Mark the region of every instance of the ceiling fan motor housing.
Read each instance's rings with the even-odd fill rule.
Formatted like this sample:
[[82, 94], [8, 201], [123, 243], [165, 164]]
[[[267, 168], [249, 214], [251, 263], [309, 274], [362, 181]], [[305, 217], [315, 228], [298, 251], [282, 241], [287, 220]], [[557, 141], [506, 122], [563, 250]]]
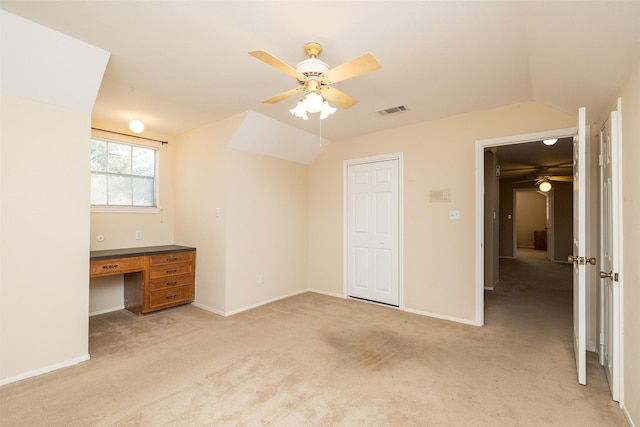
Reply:
[[321, 74], [329, 70], [329, 66], [324, 62], [314, 57], [312, 57], [299, 62], [296, 66], [296, 70], [302, 74], [310, 78], [316, 78]]

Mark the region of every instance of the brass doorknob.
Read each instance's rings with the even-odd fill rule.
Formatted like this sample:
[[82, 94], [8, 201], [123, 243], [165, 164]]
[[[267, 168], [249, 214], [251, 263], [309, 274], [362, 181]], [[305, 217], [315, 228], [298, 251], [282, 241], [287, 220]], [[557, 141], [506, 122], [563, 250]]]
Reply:
[[611, 271], [608, 273], [601, 271], [600, 272], [600, 278], [604, 278], [602, 279], [608, 278], [613, 280], [613, 272]]
[[589, 264], [594, 265], [596, 265], [596, 259], [595, 257], [591, 257], [586, 260]]
[[576, 262], [576, 258], [575, 260], [574, 256], [570, 255], [567, 260], [568, 260], [568, 262], [572, 264]]

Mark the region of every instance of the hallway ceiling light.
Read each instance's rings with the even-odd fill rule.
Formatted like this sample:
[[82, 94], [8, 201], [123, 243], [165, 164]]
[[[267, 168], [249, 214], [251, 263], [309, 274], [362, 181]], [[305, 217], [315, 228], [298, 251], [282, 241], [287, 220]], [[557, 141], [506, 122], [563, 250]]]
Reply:
[[543, 142], [545, 145], [550, 146], [555, 144], [558, 140], [557, 138], [554, 138], [550, 139], [544, 139]]
[[546, 179], [544, 179], [539, 185], [539, 190], [543, 192], [547, 192], [551, 190], [552, 186], [550, 182]]

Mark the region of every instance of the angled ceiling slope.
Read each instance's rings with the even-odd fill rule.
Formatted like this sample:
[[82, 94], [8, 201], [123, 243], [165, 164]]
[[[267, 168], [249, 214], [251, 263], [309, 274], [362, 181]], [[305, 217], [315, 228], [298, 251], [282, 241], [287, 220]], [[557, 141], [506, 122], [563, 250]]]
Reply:
[[322, 139], [315, 135], [285, 124], [257, 112], [249, 111], [229, 142], [228, 146], [235, 149], [269, 156], [304, 164], [311, 164], [328, 143], [327, 139]]
[[4, 11], [0, 10], [1, 46], [1, 87], [3, 92], [41, 102], [88, 113], [92, 111], [110, 54], [106, 51]]

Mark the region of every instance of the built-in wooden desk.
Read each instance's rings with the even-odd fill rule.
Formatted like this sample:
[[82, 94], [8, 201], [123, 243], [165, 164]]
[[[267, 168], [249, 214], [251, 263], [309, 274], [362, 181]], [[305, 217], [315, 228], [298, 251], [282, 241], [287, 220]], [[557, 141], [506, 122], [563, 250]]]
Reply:
[[196, 249], [177, 245], [158, 246], [95, 251], [90, 251], [90, 278], [109, 276], [120, 274], [124, 274], [124, 288], [125, 308], [137, 314], [143, 314], [193, 301], [195, 293], [195, 265]]

